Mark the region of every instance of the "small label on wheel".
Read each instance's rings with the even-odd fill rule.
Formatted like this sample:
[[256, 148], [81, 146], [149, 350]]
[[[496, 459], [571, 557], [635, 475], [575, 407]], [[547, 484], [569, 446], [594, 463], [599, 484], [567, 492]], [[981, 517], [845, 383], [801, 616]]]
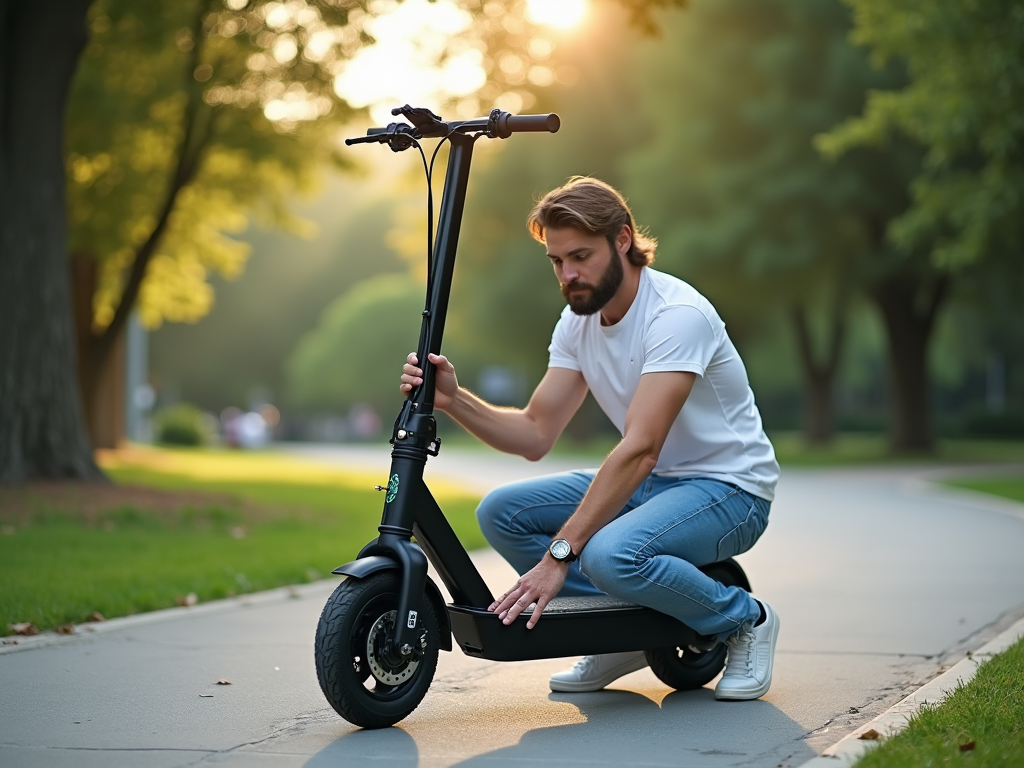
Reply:
[[416, 627], [417, 620], [418, 614], [416, 611], [409, 611], [408, 616], [407, 623], [407, 627], [411, 629]]

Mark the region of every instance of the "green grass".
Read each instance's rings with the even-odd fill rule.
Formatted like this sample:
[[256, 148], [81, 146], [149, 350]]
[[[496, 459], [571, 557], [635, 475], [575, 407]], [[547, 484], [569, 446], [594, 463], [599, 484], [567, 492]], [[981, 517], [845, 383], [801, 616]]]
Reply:
[[[0, 547], [0, 634], [8, 634], [11, 622], [30, 622], [42, 629], [84, 621], [94, 610], [108, 618], [174, 606], [176, 600], [194, 592], [201, 602], [325, 577], [336, 566], [354, 558], [359, 549], [376, 535], [384, 496], [372, 490], [374, 479], [337, 473], [268, 455], [220, 454], [216, 452], [147, 450], [137, 462], [108, 456], [104, 463], [109, 475], [119, 484], [190, 493], [187, 502], [167, 504], [165, 493], [159, 509], [125, 503], [93, 510], [85, 503], [57, 503], [40, 496], [18, 517], [4, 516]], [[469, 549], [485, 544], [475, 520], [476, 498], [433, 489], [454, 528]]]
[[[1007, 651], [981, 664], [972, 682], [958, 688], [940, 706], [925, 709], [912, 719], [905, 731], [887, 740], [856, 764], [856, 768], [916, 768], [920, 766], [972, 766], [976, 768], [1001, 768], [1011, 766], [1024, 766], [1024, 640], [1020, 640]], [[961, 746], [973, 743], [974, 747], [961, 752]]]
[[1015, 441], [944, 439], [937, 441], [935, 452], [928, 454], [894, 454], [889, 450], [886, 438], [882, 435], [862, 434], [840, 434], [828, 447], [808, 446], [801, 436], [795, 433], [774, 433], [770, 436], [781, 466], [834, 466], [891, 463], [905, 463], [925, 465], [936, 462], [985, 463], [1024, 462], [1024, 441]]
[[1024, 502], [1024, 477], [1005, 477], [1003, 478], [980, 478], [948, 481], [944, 484], [952, 486], [986, 493], [1018, 501]]
[[[856, 768], [916, 768], [920, 766], [973, 766], [977, 768], [1001, 768], [1005, 766], [1024, 766], [1024, 638], [1005, 652], [982, 664], [972, 682], [957, 688], [947, 700], [937, 707], [925, 709], [910, 722], [906, 730], [885, 742], [856, 764]], [[1024, 502], [1024, 478], [1005, 477], [951, 481], [948, 485], [979, 491]], [[974, 747], [961, 752], [961, 746], [972, 743]]]

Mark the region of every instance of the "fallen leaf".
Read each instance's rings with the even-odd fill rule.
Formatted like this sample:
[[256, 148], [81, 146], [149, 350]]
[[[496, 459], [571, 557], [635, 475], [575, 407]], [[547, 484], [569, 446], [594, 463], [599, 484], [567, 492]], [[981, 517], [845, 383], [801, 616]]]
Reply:
[[22, 622], [7, 625], [14, 634], [25, 636], [33, 636], [39, 634], [39, 629], [29, 622]]
[[881, 734], [874, 729], [869, 729], [860, 735], [858, 739], [862, 740], [877, 741], [881, 739]]
[[88, 622], [101, 622], [105, 621], [105, 617], [97, 611], [93, 611], [88, 617]]
[[66, 624], [59, 625], [54, 628], [55, 632], [59, 634], [75, 634], [76, 631], [74, 623], [68, 623]]
[[217, 685], [232, 685], [231, 681], [230, 681], [226, 679], [221, 679], [216, 682]]
[[179, 596], [176, 600], [177, 605], [185, 607], [190, 607], [195, 606], [198, 602], [198, 597], [193, 591], [184, 596]]
[[213, 694], [200, 694], [199, 697], [204, 698], [212, 698], [214, 697]]
[[959, 745], [959, 752], [967, 752], [975, 750], [976, 742], [973, 740], [963, 744]]

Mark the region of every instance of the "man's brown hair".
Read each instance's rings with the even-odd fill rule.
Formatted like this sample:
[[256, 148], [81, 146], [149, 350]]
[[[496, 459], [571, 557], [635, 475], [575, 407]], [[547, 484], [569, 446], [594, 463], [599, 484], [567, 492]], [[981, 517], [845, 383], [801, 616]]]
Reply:
[[532, 236], [539, 242], [545, 243], [545, 229], [570, 227], [591, 235], [605, 236], [615, 254], [615, 240], [624, 225], [628, 225], [632, 232], [632, 242], [626, 258], [635, 266], [649, 265], [654, 262], [657, 240], [638, 230], [632, 214], [623, 196], [607, 183], [590, 177], [577, 176], [571, 178], [563, 185], [547, 193], [532, 209], [527, 220], [527, 226]]

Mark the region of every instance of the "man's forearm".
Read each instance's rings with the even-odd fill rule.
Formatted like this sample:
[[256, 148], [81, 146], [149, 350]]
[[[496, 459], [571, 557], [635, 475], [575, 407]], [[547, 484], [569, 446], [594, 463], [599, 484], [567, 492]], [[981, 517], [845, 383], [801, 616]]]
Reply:
[[499, 450], [534, 460], [541, 458], [550, 450], [552, 439], [524, 410], [513, 408], [501, 408], [491, 405], [464, 388], [460, 388], [451, 405], [446, 409], [446, 413], [470, 433], [485, 443]]
[[557, 537], [568, 540], [574, 552], [579, 554], [593, 535], [616, 517], [657, 464], [657, 454], [652, 454], [649, 447], [637, 444], [626, 438], [618, 444], [605, 460], [576, 511], [561, 529]]

